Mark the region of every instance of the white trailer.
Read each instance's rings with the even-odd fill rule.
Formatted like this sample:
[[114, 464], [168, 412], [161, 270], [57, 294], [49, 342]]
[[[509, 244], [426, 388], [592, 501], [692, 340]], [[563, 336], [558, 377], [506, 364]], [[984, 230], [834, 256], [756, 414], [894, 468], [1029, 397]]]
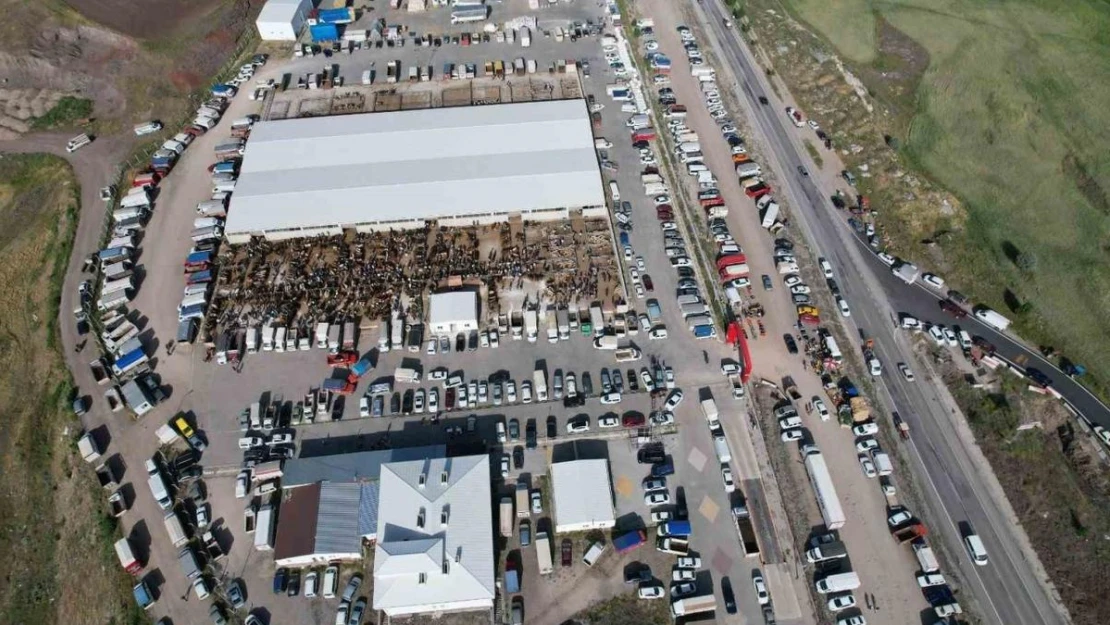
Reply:
[[828, 529], [833, 530], [843, 527], [847, 521], [834, 487], [832, 479], [822, 455], [818, 452], [808, 454], [805, 458], [805, 464], [811, 485], [814, 489], [818, 505]]

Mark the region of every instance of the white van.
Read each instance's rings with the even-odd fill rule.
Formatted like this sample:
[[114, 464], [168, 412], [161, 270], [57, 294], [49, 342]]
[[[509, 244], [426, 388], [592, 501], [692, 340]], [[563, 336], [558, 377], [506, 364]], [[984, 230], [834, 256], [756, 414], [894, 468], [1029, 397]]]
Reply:
[[93, 138], [86, 134], [81, 134], [68, 141], [66, 147], [67, 152], [71, 153], [91, 143]]
[[606, 548], [604, 544], [595, 541], [587, 551], [583, 558], [583, 562], [589, 567], [592, 567], [603, 554]]
[[620, 195], [619, 188], [616, 181], [610, 181], [608, 184], [611, 196], [614, 201], [620, 201]]
[[727, 464], [731, 462], [731, 455], [726, 438], [723, 436], [714, 436], [714, 446], [718, 459], [721, 464]]
[[134, 133], [139, 136], [150, 134], [160, 131], [163, 127], [161, 123], [157, 121], [151, 121], [134, 126]]
[[988, 564], [988, 556], [982, 541], [980, 537], [976, 534], [970, 534], [964, 538], [965, 545], [974, 563], [978, 566], [984, 566]]
[[334, 598], [336, 594], [338, 582], [338, 567], [333, 565], [327, 567], [324, 573], [322, 588], [322, 594], [324, 598]]

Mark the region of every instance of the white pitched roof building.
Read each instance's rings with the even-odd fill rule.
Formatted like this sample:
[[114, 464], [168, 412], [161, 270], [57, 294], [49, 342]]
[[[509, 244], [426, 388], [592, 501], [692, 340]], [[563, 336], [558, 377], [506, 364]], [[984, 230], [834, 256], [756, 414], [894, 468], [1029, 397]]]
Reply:
[[373, 608], [390, 616], [492, 609], [495, 593], [494, 557], [489, 459], [484, 455], [390, 463], [382, 468], [380, 482], [380, 499], [374, 572]]
[[225, 235], [230, 243], [244, 243], [254, 235], [275, 239], [341, 234], [346, 228], [366, 233], [374, 230], [420, 228], [430, 219], [444, 226], [502, 223], [514, 214], [531, 221], [565, 219], [571, 209], [582, 209], [585, 216], [605, 216], [605, 199], [589, 115], [584, 100], [578, 99], [263, 121], [253, 126], [226, 220]]

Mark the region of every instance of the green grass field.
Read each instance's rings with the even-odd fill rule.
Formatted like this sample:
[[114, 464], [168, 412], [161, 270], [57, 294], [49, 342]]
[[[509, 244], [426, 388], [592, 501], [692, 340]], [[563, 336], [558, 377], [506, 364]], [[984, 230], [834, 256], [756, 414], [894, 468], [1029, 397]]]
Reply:
[[[1013, 292], [1010, 302], [1029, 303], [1019, 315], [1010, 310], [1022, 335], [1041, 344], [1051, 344], [1093, 371], [1093, 378], [1110, 379], [1110, 178], [1110, 17], [1110, 3], [1101, 0], [984, 2], [968, 0], [785, 0], [788, 6], [849, 61], [862, 67], [881, 58], [876, 47], [878, 16], [919, 44], [929, 53], [929, 65], [910, 101], [916, 110], [896, 112], [910, 122], [902, 152], [920, 171], [962, 199], [969, 216], [959, 235], [940, 241], [949, 264], [948, 279], [977, 299], [1006, 312], [1005, 291]], [[1019, 252], [1035, 256], [1036, 269], [1023, 272], [1013, 261]], [[906, 237], [931, 235], [924, 231]]]
[[88, 466], [75, 453], [75, 442], [80, 426], [71, 412], [72, 384], [56, 339], [59, 295], [76, 225], [78, 188], [67, 162], [48, 155], [6, 155], [0, 161], [0, 304], [0, 369], [0, 405], [5, 406], [0, 424], [0, 561], [5, 562], [5, 575], [0, 578], [0, 623], [139, 623], [144, 617], [129, 596], [128, 577], [120, 568], [111, 545], [117, 537], [116, 521], [105, 513], [106, 491], [100, 488]]

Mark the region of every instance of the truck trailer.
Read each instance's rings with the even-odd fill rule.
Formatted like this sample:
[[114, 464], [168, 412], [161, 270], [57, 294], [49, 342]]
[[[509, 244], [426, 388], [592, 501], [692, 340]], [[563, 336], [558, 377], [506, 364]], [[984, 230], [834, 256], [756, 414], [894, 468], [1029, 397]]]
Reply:
[[842, 528], [847, 521], [838, 498], [826, 464], [820, 452], [809, 453], [805, 458], [805, 464], [816, 498], [827, 528], [831, 530]]

